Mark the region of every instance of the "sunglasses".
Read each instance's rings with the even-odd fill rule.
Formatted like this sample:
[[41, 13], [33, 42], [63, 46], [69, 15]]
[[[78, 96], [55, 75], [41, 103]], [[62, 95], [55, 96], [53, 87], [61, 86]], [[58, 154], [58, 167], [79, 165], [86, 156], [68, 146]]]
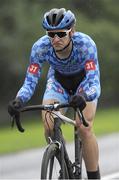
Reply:
[[59, 32], [47, 31], [47, 35], [52, 38], [56, 37], [54, 36], [56, 35], [60, 38], [62, 38], [66, 36], [67, 36], [68, 32], [72, 31], [70, 30], [66, 30], [68, 31]]

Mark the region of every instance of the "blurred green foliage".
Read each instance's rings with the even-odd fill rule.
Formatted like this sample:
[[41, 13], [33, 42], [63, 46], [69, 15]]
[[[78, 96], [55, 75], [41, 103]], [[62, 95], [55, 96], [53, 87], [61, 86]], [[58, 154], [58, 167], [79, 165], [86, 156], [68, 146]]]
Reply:
[[[100, 100], [100, 107], [115, 106], [119, 106], [119, 100], [118, 91], [119, 85], [118, 81], [119, 63], [118, 59], [119, 53], [118, 49], [119, 47], [119, 20], [119, 9], [118, 11], [119, 4], [119, 0], [53, 0], [13, 0], [0, 0], [0, 41], [1, 39], [0, 48], [0, 70], [1, 74], [0, 79], [1, 84], [0, 89], [0, 102], [1, 106], [6, 105], [10, 99], [14, 98], [17, 92], [21, 86], [24, 80], [26, 69], [29, 62], [30, 51], [33, 44], [36, 40], [45, 34], [41, 24], [42, 22], [43, 14], [48, 10], [55, 7], [59, 8], [63, 7], [67, 9], [71, 9], [75, 14], [77, 19], [76, 30], [83, 32], [91, 36], [97, 44], [99, 59], [101, 75], [102, 94]], [[35, 95], [30, 102], [35, 102], [36, 103], [41, 102], [41, 100], [46, 81], [45, 79], [48, 66], [49, 65], [45, 65], [43, 69], [42, 77], [40, 81], [42, 85], [38, 85]]]

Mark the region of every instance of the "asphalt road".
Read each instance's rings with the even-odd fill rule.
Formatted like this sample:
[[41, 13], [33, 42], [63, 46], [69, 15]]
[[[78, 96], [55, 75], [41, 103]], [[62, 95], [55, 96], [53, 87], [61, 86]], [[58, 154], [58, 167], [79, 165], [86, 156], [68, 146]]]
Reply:
[[[27, 151], [19, 152], [19, 153], [2, 156], [0, 156], [0, 179], [40, 179], [40, 164], [42, 159], [43, 151], [44, 153], [44, 148], [40, 149], [36, 149]], [[119, 179], [119, 134], [112, 134], [98, 139], [99, 146], [100, 150], [100, 165], [101, 173], [104, 179], [113, 179], [113, 177], [117, 177], [115, 178]], [[67, 146], [70, 157], [73, 158], [73, 154], [74, 149], [73, 148], [73, 144], [68, 144]], [[85, 168], [83, 168], [84, 174], [84, 178], [85, 176]], [[107, 177], [108, 174], [108, 178]]]

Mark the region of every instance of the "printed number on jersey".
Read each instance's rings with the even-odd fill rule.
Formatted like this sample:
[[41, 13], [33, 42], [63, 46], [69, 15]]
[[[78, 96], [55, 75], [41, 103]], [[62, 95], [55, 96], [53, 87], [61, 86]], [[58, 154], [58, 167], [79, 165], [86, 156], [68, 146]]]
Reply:
[[85, 65], [85, 69], [88, 71], [89, 70], [95, 70], [96, 69], [94, 60], [88, 60]]
[[37, 64], [30, 64], [29, 69], [28, 67], [28, 72], [29, 72], [33, 74], [37, 74], [39, 69], [39, 65]]

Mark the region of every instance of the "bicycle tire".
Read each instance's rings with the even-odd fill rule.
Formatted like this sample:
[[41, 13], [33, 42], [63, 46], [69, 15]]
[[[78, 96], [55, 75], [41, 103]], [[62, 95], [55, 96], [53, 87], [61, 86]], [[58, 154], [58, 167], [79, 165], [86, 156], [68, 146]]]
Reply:
[[[49, 145], [45, 151], [43, 156], [41, 168], [41, 179], [69, 179], [69, 177], [68, 171], [65, 160], [64, 158], [63, 162], [63, 167], [65, 168], [62, 168], [61, 162], [61, 158], [57, 158], [56, 155], [57, 157], [57, 153], [59, 149], [57, 144], [55, 143], [53, 143]], [[55, 168], [54, 165], [54, 159], [58, 160], [57, 161], [57, 165], [58, 164], [60, 168], [57, 173], [59, 173], [55, 175], [57, 175], [57, 177], [53, 177], [54, 173], [53, 175], [53, 168]], [[62, 177], [62, 174], [64, 174], [64, 177]]]

